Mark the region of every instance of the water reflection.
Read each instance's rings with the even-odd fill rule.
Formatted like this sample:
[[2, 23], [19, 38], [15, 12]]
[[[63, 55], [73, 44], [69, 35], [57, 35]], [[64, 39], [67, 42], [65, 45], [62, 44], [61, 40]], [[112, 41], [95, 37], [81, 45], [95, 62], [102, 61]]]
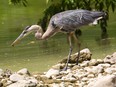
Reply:
[[110, 38], [106, 38], [102, 39], [100, 38], [96, 38], [96, 41], [99, 46], [110, 45]]

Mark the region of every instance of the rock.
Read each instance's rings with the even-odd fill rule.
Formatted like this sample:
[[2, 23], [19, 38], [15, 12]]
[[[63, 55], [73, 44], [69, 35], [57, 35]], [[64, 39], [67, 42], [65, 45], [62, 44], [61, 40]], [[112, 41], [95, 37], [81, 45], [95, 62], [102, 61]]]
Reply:
[[83, 67], [84, 67], [88, 66], [90, 61], [84, 61], [79, 65]]
[[[80, 55], [79, 62], [82, 62], [87, 60], [91, 60], [91, 58], [92, 54], [88, 48], [86, 48], [80, 51]], [[71, 56], [71, 61], [75, 60], [74, 61], [76, 62], [78, 54], [78, 52], [74, 54]]]
[[90, 67], [85, 67], [84, 70], [89, 73], [91, 74], [95, 74], [102, 73], [104, 72], [104, 68], [100, 66], [88, 66]]
[[19, 82], [15, 83], [14, 83], [6, 87], [29, 87], [24, 85], [26, 84], [21, 84]]
[[10, 77], [8, 76], [12, 75], [12, 71], [7, 69], [4, 71], [4, 77]]
[[116, 87], [116, 76], [114, 75], [107, 75], [109, 76], [105, 76], [103, 77], [97, 78], [97, 80], [93, 82], [90, 82], [87, 87]]
[[1, 68], [0, 71], [0, 76], [3, 76], [4, 72]]
[[0, 87], [3, 87], [3, 83], [0, 82]]
[[76, 65], [72, 67], [72, 70], [80, 69], [80, 66]]
[[16, 74], [12, 74], [9, 78], [12, 82], [16, 82], [20, 80], [23, 80], [24, 78], [25, 77], [21, 75], [14, 73]]
[[109, 74], [113, 74], [111, 73], [116, 72], [116, 68], [106, 68], [104, 71]]
[[61, 82], [60, 85], [60, 87], [65, 87], [65, 83], [63, 82]]
[[90, 78], [94, 78], [95, 77], [94, 74], [90, 74], [86, 77]]
[[46, 74], [46, 77], [50, 78], [50, 77], [54, 75], [58, 75], [60, 72], [60, 70], [51, 68], [51, 70], [50, 68]]
[[17, 73], [21, 75], [30, 75], [29, 70], [28, 72], [27, 68], [22, 68], [24, 69], [19, 70]]
[[89, 78], [85, 77], [83, 78], [82, 79], [83, 83], [84, 82], [88, 81], [88, 79]]
[[27, 78], [24, 80], [19, 80], [18, 83], [22, 83], [28, 85], [30, 87], [36, 86], [38, 82], [35, 78]]
[[95, 59], [91, 59], [89, 63], [89, 66], [93, 66], [97, 65], [97, 60]]
[[97, 65], [100, 67], [107, 68], [111, 66], [111, 65], [107, 63], [105, 63]]
[[[16, 80], [18, 81], [14, 83], [9, 85], [8, 87], [36, 87], [38, 82], [34, 77], [27, 77], [23, 79], [22, 78], [17, 80], [18, 79], [12, 79], [16, 81]], [[17, 76], [18, 76], [18, 75], [17, 74]], [[20, 78], [20, 77], [19, 76], [19, 78]]]
[[116, 53], [115, 51], [112, 55], [108, 55], [104, 58], [104, 62], [112, 64], [116, 64]]
[[[82, 62], [86, 60], [91, 60], [91, 58], [92, 54], [88, 48], [86, 48], [80, 51], [80, 55], [79, 62]], [[76, 63], [77, 58], [78, 54], [78, 52], [72, 55], [71, 56], [70, 61], [68, 62], [72, 63]], [[63, 59], [58, 63], [66, 63], [67, 61], [67, 57]]]
[[[51, 67], [47, 72], [41, 73], [36, 72], [31, 74], [29, 72], [26, 68], [24, 68], [20, 70], [16, 73], [14, 73], [9, 70], [3, 71], [4, 70], [0, 69], [0, 87], [116, 87], [116, 63], [115, 63], [111, 61], [112, 59], [110, 58], [116, 58], [115, 57], [115, 53], [111, 55], [109, 55], [110, 59], [109, 57], [110, 60], [106, 61], [108, 62], [103, 62], [106, 60], [102, 59], [95, 59], [87, 60], [87, 58], [90, 58], [90, 54], [92, 54], [86, 49], [83, 51], [81, 51], [80, 61], [79, 65], [76, 65], [75, 62], [76, 62], [75, 58], [73, 61], [75, 61], [74, 63], [69, 63], [68, 65], [68, 69], [64, 71], [62, 70], [65, 66], [65, 63], [59, 63]], [[78, 54], [77, 53], [70, 56], [76, 58]]]
[[92, 68], [94, 67], [90, 66], [89, 67], [85, 67], [84, 70], [87, 72], [91, 73], [92, 72]]
[[101, 59], [97, 59], [98, 64], [103, 63], [105, 62]]
[[100, 66], [97, 66], [93, 68], [92, 71], [94, 74], [103, 73], [104, 72], [104, 68]]
[[8, 80], [6, 84], [7, 85], [13, 84], [11, 83], [13, 82]]
[[82, 77], [87, 77], [88, 75], [88, 73], [81, 73], [77, 72], [79, 73], [74, 74], [74, 76], [80, 79], [84, 78]]
[[1, 83], [4, 85], [2, 86], [6, 86], [8, 79], [7, 78], [3, 78], [1, 81]]
[[54, 83], [50, 86], [53, 87], [59, 87], [59, 84]]
[[70, 73], [67, 75], [62, 77], [61, 80], [62, 80], [75, 81], [76, 80], [75, 76], [71, 73]]
[[27, 82], [25, 83], [15, 82], [17, 83], [14, 83], [6, 87], [36, 87], [37, 85], [38, 84], [28, 83]]

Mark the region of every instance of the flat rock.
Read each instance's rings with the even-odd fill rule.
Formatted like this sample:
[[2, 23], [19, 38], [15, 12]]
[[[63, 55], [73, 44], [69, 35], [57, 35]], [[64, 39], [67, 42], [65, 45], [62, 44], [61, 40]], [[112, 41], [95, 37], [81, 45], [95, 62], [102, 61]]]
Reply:
[[115, 51], [112, 55], [108, 55], [104, 58], [104, 62], [111, 63], [112, 64], [116, 64], [116, 53]]
[[54, 75], [58, 75], [60, 72], [60, 70], [51, 68], [51, 70], [50, 68], [46, 74], [46, 77], [50, 78], [50, 77]]
[[109, 76], [105, 76], [98, 78], [97, 79], [97, 80], [93, 82], [90, 82], [87, 87], [116, 87], [116, 75], [107, 75]]
[[29, 70], [28, 72], [27, 68], [22, 68], [24, 69], [19, 70], [17, 73], [21, 75], [30, 75]]
[[[92, 54], [88, 48], [86, 48], [80, 51], [80, 55], [79, 62], [82, 62], [86, 60], [91, 60], [91, 58]], [[77, 58], [78, 54], [78, 52], [76, 53], [71, 55], [70, 61], [68, 62], [72, 63], [76, 63]], [[69, 57], [67, 57], [63, 59], [58, 63], [66, 63], [67, 62], [67, 58]]]
[[16, 73], [17, 74], [12, 74], [9, 78], [11, 81], [16, 82], [20, 80], [23, 80], [24, 78], [24, 76], [20, 75]]
[[[27, 77], [24, 79], [18, 79], [18, 81], [14, 83], [9, 85], [8, 87], [36, 87], [38, 82], [34, 77]], [[20, 77], [19, 76], [19, 78], [20, 78]], [[14, 80], [14, 79], [13, 78], [13, 80]], [[17, 80], [17, 79], [16, 78], [16, 80]]]

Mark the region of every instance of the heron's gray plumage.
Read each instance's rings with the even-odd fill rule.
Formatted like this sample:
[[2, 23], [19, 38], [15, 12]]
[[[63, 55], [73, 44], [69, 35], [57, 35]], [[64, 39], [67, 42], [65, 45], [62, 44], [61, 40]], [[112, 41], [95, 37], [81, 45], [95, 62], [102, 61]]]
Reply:
[[[80, 27], [86, 25], [90, 24], [97, 21], [98, 20], [99, 20], [104, 17], [105, 13], [103, 12], [94, 11], [82, 10], [69, 10], [67, 11], [61, 12], [56, 14], [53, 16], [52, 17], [50, 20], [49, 24], [45, 33], [43, 33], [43, 31], [41, 27], [42, 26], [36, 25], [32, 25], [25, 28], [24, 30], [19, 36], [12, 44], [12, 46], [13, 46], [19, 42], [17, 41], [19, 41], [23, 38], [28, 35], [32, 32], [36, 32], [35, 35], [35, 36], [38, 40], [47, 39], [52, 36], [56, 33], [60, 31], [66, 32], [69, 33], [68, 37], [70, 48], [70, 49], [66, 65], [64, 69], [66, 70], [68, 65], [68, 63], [70, 59], [72, 51], [71, 35], [75, 33], [71, 33], [73, 32]], [[80, 55], [80, 43], [78, 43], [79, 49], [77, 59], [77, 63], [75, 64], [78, 64], [78, 60]], [[79, 41], [76, 38], [75, 36], [76, 41]]]
[[74, 31], [78, 28], [82, 26], [87, 25], [93, 22], [98, 18], [104, 15], [104, 12], [93, 11], [83, 10], [67, 10], [69, 11], [65, 11], [60, 13], [55, 14], [51, 19], [49, 25], [53, 25], [54, 28], [54, 26], [59, 28], [60, 30], [61, 28], [61, 31], [69, 32]]

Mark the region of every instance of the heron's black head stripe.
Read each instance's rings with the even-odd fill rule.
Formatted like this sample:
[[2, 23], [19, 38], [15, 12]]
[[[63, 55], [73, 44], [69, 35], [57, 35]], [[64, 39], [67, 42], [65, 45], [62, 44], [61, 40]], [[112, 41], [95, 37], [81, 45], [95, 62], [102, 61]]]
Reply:
[[25, 30], [27, 30], [32, 26], [30, 25], [28, 26], [26, 26]]

